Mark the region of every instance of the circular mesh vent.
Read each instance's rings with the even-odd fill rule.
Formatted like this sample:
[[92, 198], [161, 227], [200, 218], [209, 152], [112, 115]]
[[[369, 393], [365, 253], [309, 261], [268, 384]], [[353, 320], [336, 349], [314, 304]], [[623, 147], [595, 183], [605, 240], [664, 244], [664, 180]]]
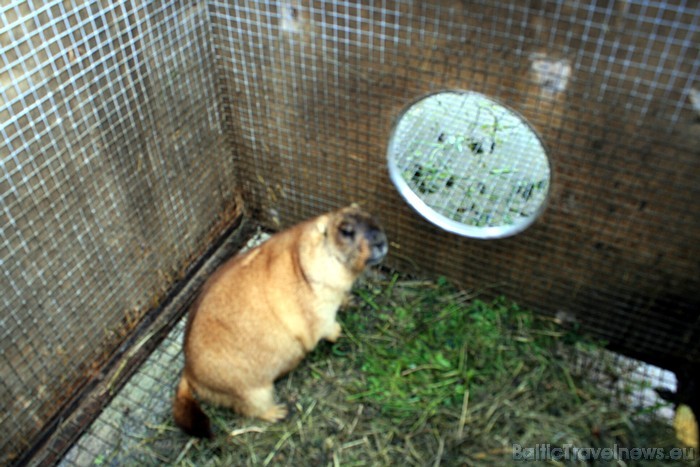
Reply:
[[403, 110], [392, 131], [388, 151], [388, 162], [391, 179], [405, 200], [428, 220], [440, 227], [451, 232], [475, 238], [501, 238], [519, 233], [533, 223], [543, 210], [548, 196], [550, 180], [550, 166], [543, 145], [534, 131], [520, 115], [485, 96], [476, 92], [444, 91], [426, 96], [414, 102]]

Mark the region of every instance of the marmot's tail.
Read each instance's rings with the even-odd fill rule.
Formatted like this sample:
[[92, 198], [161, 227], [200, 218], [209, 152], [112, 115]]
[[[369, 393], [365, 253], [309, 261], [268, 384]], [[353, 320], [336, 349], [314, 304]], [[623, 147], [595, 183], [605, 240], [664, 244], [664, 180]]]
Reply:
[[183, 374], [178, 386], [173, 405], [173, 413], [176, 424], [186, 433], [192, 436], [203, 438], [213, 438], [213, 434], [211, 430], [209, 418], [202, 410], [194, 396], [191, 386], [184, 374]]

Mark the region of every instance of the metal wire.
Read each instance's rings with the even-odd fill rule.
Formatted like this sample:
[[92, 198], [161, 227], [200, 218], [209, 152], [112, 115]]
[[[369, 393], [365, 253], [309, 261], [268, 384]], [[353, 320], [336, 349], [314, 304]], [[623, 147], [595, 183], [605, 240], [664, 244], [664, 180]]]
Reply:
[[[64, 466], [92, 465], [100, 462], [121, 465], [151, 463], [155, 455], [165, 463], [175, 463], [177, 457], [187, 440], [180, 437], [174, 438], [171, 432], [166, 430], [165, 422], [170, 419], [172, 398], [179, 378], [179, 372], [173, 370], [183, 367], [182, 344], [185, 320], [181, 320], [158, 348], [139, 369], [88, 430], [63, 457], [59, 465]], [[148, 450], [141, 449], [145, 440], [148, 440]]]
[[[0, 439], [3, 464], [16, 458], [81, 382], [95, 373], [141, 315], [162, 297], [187, 263], [202, 251], [239, 191], [243, 192], [249, 213], [261, 224], [274, 229], [356, 200], [382, 218], [392, 242], [391, 266], [449, 276], [468, 288], [505, 294], [522, 304], [548, 313], [567, 312], [586, 330], [660, 366], [699, 361], [700, 219], [697, 114], [691, 99], [698, 91], [700, 7], [693, 1], [564, 2], [555, 0], [442, 2], [321, 0], [169, 2], [50, 1], [15, 0], [0, 5], [0, 258], [3, 274], [0, 284], [0, 423], [7, 436]], [[476, 243], [439, 230], [416, 215], [394, 191], [384, 167], [391, 122], [410, 101], [440, 89], [464, 89], [492, 97], [525, 117], [539, 134], [551, 160], [552, 178], [548, 208], [539, 222], [512, 239]]]
[[235, 183], [227, 148], [223, 142], [205, 6], [189, 8], [120, 3], [14, 2], [2, 6], [1, 46], [2, 118], [0, 124], [2, 167], [2, 302], [0, 368], [3, 376], [2, 425], [9, 435], [0, 440], [3, 462], [15, 458], [79, 385], [94, 373], [144, 312], [155, 304], [190, 260], [206, 247], [210, 233], [231, 200]]
[[544, 209], [550, 182], [550, 170], [547, 156], [538, 137], [523, 118], [490, 99], [478, 93], [453, 91], [442, 91], [427, 96], [411, 104], [402, 113], [392, 131], [388, 146], [388, 168], [392, 181], [404, 198], [426, 218], [440, 227], [451, 232], [477, 238], [500, 238], [516, 234], [528, 227]]

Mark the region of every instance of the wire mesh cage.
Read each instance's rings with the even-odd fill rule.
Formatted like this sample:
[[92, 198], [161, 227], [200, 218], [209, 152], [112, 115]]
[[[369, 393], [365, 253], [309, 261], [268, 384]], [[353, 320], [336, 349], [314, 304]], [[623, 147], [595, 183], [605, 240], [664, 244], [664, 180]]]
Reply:
[[[103, 366], [122, 352], [134, 330], [157, 308], [222, 233], [244, 218], [272, 230], [356, 200], [381, 217], [391, 241], [390, 265], [400, 270], [447, 276], [466, 288], [506, 295], [545, 314], [564, 316], [622, 352], [675, 371], [700, 364], [700, 169], [699, 78], [700, 8], [694, 1], [425, 1], [356, 2], [323, 0], [163, 2], [49, 1], [14, 0], [0, 5], [0, 135], [1, 259], [0, 402], [2, 463], [16, 461], [53, 432], [81, 389], [104, 377]], [[518, 188], [519, 178], [511, 173], [491, 173], [515, 181], [505, 194], [541, 196], [543, 214], [518, 236], [486, 242], [453, 235], [428, 222], [405, 203], [390, 181], [386, 159], [391, 131], [405, 106], [443, 89], [477, 93], [500, 103], [523, 118], [546, 150], [551, 180], [534, 178]], [[484, 143], [457, 139], [455, 130], [441, 142], [484, 151]], [[426, 179], [408, 164], [408, 182], [419, 192]], [[489, 172], [513, 168], [488, 165]]]

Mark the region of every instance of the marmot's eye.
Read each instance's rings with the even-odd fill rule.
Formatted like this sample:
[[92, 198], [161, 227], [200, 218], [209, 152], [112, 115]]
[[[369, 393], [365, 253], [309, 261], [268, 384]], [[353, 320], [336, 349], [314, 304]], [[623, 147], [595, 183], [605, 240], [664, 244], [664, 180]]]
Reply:
[[339, 228], [339, 230], [342, 236], [349, 239], [353, 239], [355, 234], [355, 230], [353, 226], [350, 224], [341, 224]]

